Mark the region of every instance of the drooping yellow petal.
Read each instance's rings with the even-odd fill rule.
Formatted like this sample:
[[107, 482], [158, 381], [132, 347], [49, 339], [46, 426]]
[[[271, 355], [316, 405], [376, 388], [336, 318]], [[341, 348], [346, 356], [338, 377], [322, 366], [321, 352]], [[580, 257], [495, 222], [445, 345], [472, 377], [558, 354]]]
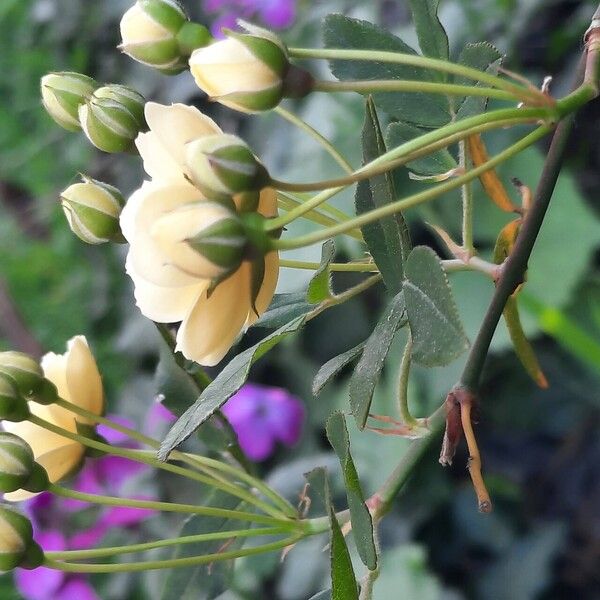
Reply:
[[[66, 373], [67, 384], [69, 389], [70, 401], [74, 404], [97, 415], [101, 415], [104, 410], [104, 396], [101, 378], [94, 358], [90, 350], [85, 337], [80, 335], [73, 338], [68, 342]], [[79, 416], [76, 419], [83, 424], [94, 424], [94, 422]]]

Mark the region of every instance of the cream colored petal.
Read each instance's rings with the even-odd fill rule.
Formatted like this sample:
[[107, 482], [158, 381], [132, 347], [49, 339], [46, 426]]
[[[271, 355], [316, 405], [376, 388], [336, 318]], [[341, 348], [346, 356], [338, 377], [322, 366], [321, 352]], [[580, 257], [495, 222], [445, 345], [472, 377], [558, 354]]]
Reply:
[[264, 216], [268, 217], [272, 217], [277, 215], [277, 194], [275, 188], [265, 188], [261, 191], [260, 195], [258, 208], [258, 212]]
[[[51, 483], [57, 483], [74, 472], [79, 467], [84, 456], [84, 447], [78, 443], [72, 442], [56, 448], [36, 457], [36, 461], [46, 470]], [[11, 502], [23, 501], [38, 494], [22, 490], [15, 491], [4, 495], [4, 499]]]
[[[72, 403], [97, 415], [102, 415], [104, 408], [104, 396], [102, 383], [95, 359], [89, 348], [86, 338], [80, 335], [73, 338], [68, 342], [67, 363], [67, 382]], [[77, 416], [76, 421], [87, 424], [94, 424], [94, 421]]]
[[193, 285], [175, 288], [169, 288], [158, 286], [148, 282], [134, 272], [127, 260], [127, 271], [134, 283], [134, 293], [137, 305], [145, 316], [154, 321], [162, 323], [170, 323], [182, 321], [189, 312], [200, 296], [207, 288], [209, 282], [201, 281]]
[[168, 106], [152, 102], [148, 102], [145, 106], [145, 116], [149, 127], [175, 163], [181, 165], [185, 165], [185, 145], [189, 142], [200, 137], [222, 133], [220, 127], [211, 119], [196, 108], [182, 104], [175, 104]]
[[65, 355], [60, 355], [50, 352], [43, 356], [41, 360], [41, 366], [45, 377], [53, 383], [57, 388], [58, 393], [61, 398], [69, 401], [71, 400], [66, 378], [66, 359]]
[[188, 359], [193, 360], [203, 365], [214, 366], [222, 359], [231, 347], [240, 333], [247, 318], [250, 301], [250, 294], [248, 269], [240, 268], [230, 277], [217, 286], [209, 298], [204, 294], [195, 305], [188, 316], [184, 320], [177, 334], [177, 347]]
[[135, 143], [143, 162], [144, 169], [147, 174], [155, 180], [162, 181], [185, 182], [183, 165], [178, 164], [166, 148], [159, 140], [157, 136], [154, 132], [151, 131], [138, 134]]
[[199, 191], [192, 186], [185, 184], [178, 185], [151, 182], [144, 185], [132, 195], [122, 212], [121, 219], [122, 229], [130, 244], [128, 259], [134, 271], [148, 282], [165, 287], [180, 287], [192, 285], [197, 283], [197, 279], [186, 274], [173, 266], [169, 257], [165, 255], [150, 234], [154, 222], [166, 213], [180, 206], [203, 199]]
[[270, 68], [254, 59], [236, 64], [204, 65], [191, 65], [191, 72], [198, 86], [210, 97], [218, 98], [232, 93], [260, 91], [271, 88], [280, 83], [280, 79]]
[[263, 281], [257, 298], [255, 304], [258, 314], [258, 316], [251, 307], [245, 325], [245, 329], [251, 325], [265, 312], [272, 300], [277, 284], [279, 272], [279, 256], [277, 252], [271, 252], [265, 256], [265, 272]]
[[149, 18], [139, 6], [136, 4], [126, 11], [121, 20], [120, 25], [120, 31], [123, 42], [127, 44], [151, 41], [156, 41], [170, 37], [170, 33], [158, 23]]

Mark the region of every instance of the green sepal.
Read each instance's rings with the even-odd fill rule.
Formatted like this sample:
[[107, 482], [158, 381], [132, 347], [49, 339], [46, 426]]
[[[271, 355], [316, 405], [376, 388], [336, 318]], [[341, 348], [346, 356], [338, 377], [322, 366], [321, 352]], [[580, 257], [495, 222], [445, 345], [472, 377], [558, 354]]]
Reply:
[[257, 112], [269, 110], [277, 106], [280, 102], [283, 96], [283, 85], [280, 83], [272, 87], [260, 91], [246, 92], [236, 92], [216, 97], [211, 97], [211, 100], [233, 103], [253, 112]]
[[[108, 99], [94, 98], [86, 105], [88, 113], [84, 129], [89, 140], [99, 149], [109, 153], [122, 152], [130, 148], [133, 141], [139, 132], [139, 127], [134, 116], [123, 105]], [[83, 107], [80, 107], [80, 118]]]
[[213, 39], [208, 29], [204, 26], [200, 24], [189, 21], [183, 24], [176, 37], [180, 50], [183, 55], [189, 56], [195, 50], [209, 45], [213, 40]]
[[[118, 84], [110, 84], [99, 88], [94, 93], [95, 98], [105, 98], [117, 102], [122, 105], [132, 114], [140, 128], [146, 125], [144, 114], [145, 97], [131, 87]], [[101, 185], [101, 182], [94, 182]]]
[[28, 570], [35, 569], [41, 566], [44, 562], [44, 551], [41, 547], [36, 541], [32, 539], [20, 564], [19, 563], [19, 568], [28, 569]]
[[276, 74], [283, 78], [289, 67], [289, 60], [283, 48], [273, 41], [264, 37], [257, 35], [237, 32], [229, 29], [222, 29], [227, 36], [235, 39], [241, 43], [259, 60], [267, 66]]
[[259, 190], [265, 187], [270, 181], [269, 175], [265, 168], [256, 158], [248, 147], [231, 145], [216, 150], [207, 155], [209, 162], [214, 172], [221, 182], [233, 193]]
[[173, 34], [177, 34], [188, 19], [186, 12], [180, 3], [175, 0], [138, 0], [137, 4], [151, 19]]
[[22, 550], [10, 552], [0, 550], [0, 571], [4, 572], [12, 570], [21, 565], [28, 554], [28, 550], [32, 552], [32, 559], [35, 559], [36, 551], [34, 546], [32, 524], [28, 518], [16, 510], [4, 504], [0, 504], [0, 519], [16, 532], [20, 538], [23, 546]]
[[31, 397], [30, 400], [39, 404], [45, 405], [49, 405], [55, 403], [58, 398], [58, 391], [56, 387], [52, 382], [47, 379], [44, 379], [41, 385]]
[[251, 285], [250, 289], [251, 293], [251, 306], [257, 318], [260, 316], [256, 307], [256, 301], [260, 292], [264, 280], [265, 272], [265, 261], [263, 255], [253, 260], [250, 265], [251, 269]]
[[162, 40], [127, 44], [120, 46], [122, 50], [136, 60], [142, 63], [162, 71], [181, 71], [187, 67], [187, 63], [181, 55], [178, 42], [174, 37]]
[[192, 238], [186, 240], [189, 246], [212, 263], [229, 270], [235, 270], [241, 262], [245, 245], [247, 241], [243, 224], [235, 217], [223, 219], [204, 229]]
[[18, 390], [16, 383], [12, 377], [0, 372], [0, 420], [4, 420], [14, 422], [20, 422], [25, 420], [29, 417], [30, 412], [25, 399]]
[[46, 471], [40, 464], [35, 462], [30, 477], [21, 487], [21, 488], [34, 493], [38, 493], [47, 490], [50, 482]]

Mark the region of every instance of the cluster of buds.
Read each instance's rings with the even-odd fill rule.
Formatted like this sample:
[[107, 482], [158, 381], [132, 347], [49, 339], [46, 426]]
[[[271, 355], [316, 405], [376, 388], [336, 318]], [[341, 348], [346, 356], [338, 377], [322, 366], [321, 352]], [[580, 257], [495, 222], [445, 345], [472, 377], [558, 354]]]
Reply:
[[136, 61], [155, 68], [167, 74], [176, 74], [187, 68], [188, 59], [192, 51], [209, 43], [211, 39], [209, 31], [202, 25], [191, 22], [181, 4], [175, 0], [139, 0], [123, 16], [120, 25], [122, 40], [120, 49]]
[[44, 107], [57, 124], [70, 131], [82, 130], [95, 147], [106, 152], [120, 152], [130, 149], [139, 132], [146, 127], [143, 115], [145, 100], [141, 94], [126, 86], [115, 84], [101, 86], [91, 78], [75, 72], [57, 72], [45, 75], [41, 80], [41, 93]]

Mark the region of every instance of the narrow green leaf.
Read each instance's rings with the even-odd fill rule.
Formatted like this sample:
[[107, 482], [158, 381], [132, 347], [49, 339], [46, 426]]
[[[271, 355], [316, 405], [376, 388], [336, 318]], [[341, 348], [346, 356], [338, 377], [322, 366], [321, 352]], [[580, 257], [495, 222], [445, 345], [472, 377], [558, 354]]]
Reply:
[[[362, 227], [363, 236], [371, 254], [383, 277], [385, 285], [393, 293], [400, 292], [403, 275], [403, 264], [410, 251], [411, 243], [407, 225], [402, 215], [398, 212], [395, 216], [388, 217]], [[397, 199], [392, 175], [388, 173], [365, 181], [359, 182], [356, 189], [355, 199], [356, 213], [360, 214], [390, 203]], [[386, 148], [373, 102], [369, 97], [366, 106], [366, 113], [362, 136], [363, 152], [363, 159], [365, 163], [373, 160], [385, 152]]]
[[329, 264], [333, 261], [335, 254], [335, 245], [333, 240], [329, 238], [322, 246], [322, 250], [320, 266], [315, 272], [309, 283], [306, 295], [306, 300], [311, 304], [318, 304], [323, 301], [332, 297], [333, 295], [331, 288], [331, 275], [329, 269]]
[[337, 520], [331, 498], [326, 470], [322, 467], [318, 467], [309, 472], [305, 476], [312, 490], [321, 496], [327, 509], [331, 530], [330, 554], [332, 587], [331, 600], [358, 600], [358, 588], [349, 552], [339, 524]]
[[[369, 22], [356, 19], [352, 19], [339, 14], [330, 14], [324, 20], [324, 44], [326, 48], [343, 48], [386, 51], [415, 54], [415, 50], [406, 44], [401, 39]], [[451, 120], [447, 99], [443, 96], [423, 93], [381, 92], [374, 94], [375, 103], [383, 110], [398, 119], [428, 128], [435, 128], [445, 124]], [[339, 80], [387, 80], [394, 79], [424, 81], [439, 81], [435, 73], [415, 67], [370, 61], [354, 61], [332, 60], [330, 66], [332, 72]]]
[[373, 534], [373, 525], [371, 515], [366, 505], [356, 468], [350, 453], [350, 443], [344, 415], [340, 412], [334, 412], [327, 421], [326, 428], [327, 436], [340, 461], [345, 484], [348, 506], [350, 511], [353, 535], [360, 558], [370, 571], [377, 568], [377, 556]]
[[411, 252], [405, 267], [404, 291], [407, 314], [413, 341], [413, 359], [418, 363], [429, 367], [446, 365], [467, 350], [469, 344], [463, 329], [447, 278], [439, 258], [432, 249], [424, 246], [418, 246]]
[[392, 300], [388, 306], [386, 311], [367, 340], [360, 360], [351, 378], [349, 386], [349, 395], [351, 411], [359, 428], [363, 429], [367, 420], [374, 391], [380, 377], [384, 362], [396, 332], [401, 327], [406, 323], [404, 295], [401, 291]]
[[[456, 161], [450, 152], [446, 149], [442, 149], [433, 153], [409, 162], [405, 166], [416, 173], [427, 175], [436, 175], [448, 172], [457, 166]], [[393, 148], [399, 146], [424, 134], [426, 131], [406, 123], [398, 122], [394, 122], [388, 126], [385, 137], [387, 148]]]
[[252, 364], [284, 339], [301, 328], [305, 320], [305, 316], [300, 316], [278, 329], [250, 348], [242, 352], [232, 359], [194, 403], [177, 421], [172, 427], [163, 441], [158, 454], [159, 460], [166, 460], [169, 454], [174, 448], [185, 440], [233, 395], [237, 392], [246, 381]]
[[316, 396], [320, 393], [323, 387], [348, 364], [357, 358], [362, 352], [366, 342], [362, 342], [353, 348], [341, 354], [334, 357], [321, 366], [313, 381], [312, 388], [313, 395]]
[[[491, 44], [487, 42], [480, 42], [465, 45], [459, 57], [459, 63], [492, 74], [497, 74], [503, 58], [503, 55]], [[455, 102], [458, 108], [455, 119], [458, 120], [477, 115], [485, 111], [488, 100], [487, 98], [470, 96], [471, 97], [457, 98]], [[456, 83], [463, 85], [482, 85], [468, 78], [456, 77]]]
[[[181, 569], [172, 569], [166, 572], [161, 600], [210, 600], [217, 597], [227, 589], [233, 570], [233, 561], [218, 561], [211, 565], [203, 565]], [[193, 515], [184, 522], [178, 536], [196, 535], [231, 530], [243, 527], [238, 520], [209, 518], [197, 515]], [[181, 545], [174, 550], [172, 557], [179, 558], [209, 554], [218, 552], [227, 540], [215, 540]], [[218, 490], [211, 490], [209, 497], [203, 500], [202, 505], [239, 510], [243, 510], [244, 503], [240, 503], [239, 499]], [[229, 550], [241, 546], [241, 540], [237, 540], [227, 546]]]
[[176, 364], [172, 354], [165, 346], [161, 350], [159, 362], [156, 370], [154, 382], [157, 393], [163, 396], [163, 403], [165, 407], [175, 415], [181, 415], [195, 400], [198, 394], [198, 390], [188, 373]]
[[253, 327], [278, 328], [295, 319], [310, 312], [314, 307], [306, 301], [306, 292], [296, 292], [275, 295], [267, 311], [254, 323]]
[[439, 0], [409, 0], [410, 9], [412, 13], [420, 48], [423, 54], [430, 57], [448, 61], [449, 57], [449, 44], [447, 34], [438, 17], [437, 12], [438, 12]]

